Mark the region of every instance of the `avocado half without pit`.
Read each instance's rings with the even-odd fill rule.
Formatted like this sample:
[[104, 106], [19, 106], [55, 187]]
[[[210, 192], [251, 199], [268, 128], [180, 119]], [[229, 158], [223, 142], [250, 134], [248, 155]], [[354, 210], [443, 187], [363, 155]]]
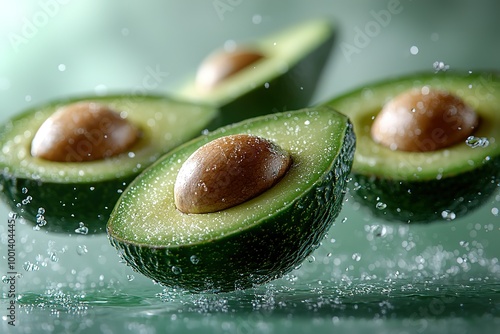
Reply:
[[127, 185], [144, 169], [169, 150], [188, 140], [200, 135], [203, 130], [215, 124], [219, 113], [214, 108], [196, 105], [159, 96], [118, 95], [114, 96], [88, 97], [55, 102], [28, 110], [0, 126], [0, 181], [3, 199], [14, 211], [27, 220], [35, 224], [35, 228], [54, 232], [79, 233], [105, 232], [105, 225], [116, 202]]
[[261, 116], [224, 127], [192, 140], [169, 152], [135, 179], [121, 196], [111, 215], [107, 228], [110, 241], [118, 250], [121, 257], [135, 270], [166, 286], [197, 292], [217, 292], [244, 289], [273, 280], [290, 271], [304, 260], [319, 244], [341, 209], [354, 152], [355, 139], [351, 125], [347, 117], [328, 108], [323, 107]]
[[202, 60], [197, 71], [179, 87], [175, 94], [186, 99], [216, 106], [221, 110], [223, 122], [229, 124], [251, 117], [288, 110], [294, 110], [308, 106], [328, 59], [333, 45], [335, 28], [331, 21], [325, 20], [311, 20], [283, 29], [283, 30], [255, 40], [229, 43], [224, 47], [215, 51]]
[[345, 113], [353, 123], [358, 142], [352, 171], [354, 182], [351, 190], [353, 196], [368, 206], [375, 215], [386, 219], [409, 223], [416, 222], [449, 221], [463, 216], [482, 205], [497, 188], [500, 176], [500, 77], [492, 73], [461, 74], [449, 72], [433, 74], [418, 74], [373, 84], [328, 101], [325, 105], [333, 107]]

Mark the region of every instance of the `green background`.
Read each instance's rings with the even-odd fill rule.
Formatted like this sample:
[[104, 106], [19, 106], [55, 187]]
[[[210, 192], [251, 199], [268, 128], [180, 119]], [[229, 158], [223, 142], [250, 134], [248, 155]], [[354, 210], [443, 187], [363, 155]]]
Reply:
[[[11, 328], [3, 318], [0, 332], [39, 333], [61, 332], [82, 333], [174, 333], [192, 332], [215, 333], [335, 333], [451, 333], [500, 332], [500, 271], [499, 220], [500, 196], [498, 191], [481, 209], [461, 219], [416, 226], [392, 224], [374, 218], [347, 195], [344, 208], [328, 236], [312, 256], [288, 276], [260, 288], [220, 295], [193, 295], [163, 288], [127, 268], [119, 259], [105, 236], [55, 235], [35, 230], [18, 219], [16, 229], [18, 292], [17, 327]], [[261, 0], [181, 1], [74, 1], [64, 0], [17, 1], [0, 0], [0, 122], [36, 104], [73, 95], [142, 91], [163, 92], [174, 95], [176, 87], [190, 74], [205, 55], [227, 42], [256, 38], [309, 18], [324, 17], [331, 19], [338, 25], [337, 41], [313, 102], [321, 102], [341, 93], [377, 80], [418, 71], [433, 71], [434, 62], [441, 62], [454, 71], [500, 70], [500, 1], [265, 1]], [[7, 272], [7, 223], [9, 210], [3, 203], [0, 208], [0, 275]], [[1, 282], [0, 315], [6, 315], [8, 285]]]

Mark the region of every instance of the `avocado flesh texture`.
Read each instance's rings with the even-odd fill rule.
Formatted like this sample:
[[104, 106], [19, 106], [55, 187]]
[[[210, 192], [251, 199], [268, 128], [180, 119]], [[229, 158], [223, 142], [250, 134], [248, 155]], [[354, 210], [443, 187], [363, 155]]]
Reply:
[[[119, 251], [120, 256], [134, 269], [162, 284], [196, 292], [205, 291], [219, 292], [246, 288], [269, 281], [288, 272], [304, 260], [319, 244], [341, 209], [348, 175], [353, 159], [355, 140], [351, 125], [346, 117], [328, 108], [317, 108], [263, 116], [222, 128], [185, 144], [169, 153], [134, 180], [122, 196], [113, 211], [107, 227], [110, 241]], [[195, 150], [211, 140], [222, 136], [242, 133], [257, 135], [272, 141], [291, 154], [294, 163], [280, 182], [262, 194], [239, 205], [218, 212], [203, 214], [183, 214], [175, 208], [173, 190], [176, 176], [182, 164]]]
[[[497, 188], [498, 179], [500, 175], [500, 77], [492, 73], [462, 74], [447, 72], [434, 74], [415, 74], [370, 85], [333, 99], [323, 104], [333, 107], [346, 114], [353, 123], [358, 142], [352, 173], [354, 181], [353, 195], [370, 209], [375, 215], [389, 220], [422, 223], [449, 219], [452, 213], [454, 218], [461, 217], [481, 206]], [[393, 151], [374, 142], [370, 135], [370, 128], [374, 117], [391, 98], [413, 87], [421, 87], [425, 85], [448, 91], [460, 97], [476, 111], [480, 118], [479, 126], [473, 136], [488, 138], [489, 146], [472, 148], [464, 142], [440, 150], [428, 152], [415, 152]]]
[[330, 21], [322, 20], [311, 20], [283, 30], [256, 41], [250, 42], [244, 47], [260, 51], [265, 57], [227, 78], [215, 88], [209, 91], [202, 91], [195, 86], [195, 73], [175, 94], [185, 99], [213, 105], [220, 109], [223, 121], [226, 125], [245, 119], [262, 115], [307, 107], [314, 93], [333, 46], [335, 29]]
[[[217, 124], [218, 111], [211, 107], [196, 105], [159, 96], [144, 96], [117, 95], [113, 96], [95, 96], [72, 99], [50, 103], [27, 111], [8, 121], [0, 127], [0, 183], [3, 187], [2, 196], [6, 203], [21, 216], [31, 222], [36, 223], [39, 208], [43, 208], [46, 225], [40, 228], [53, 232], [74, 233], [81, 221], [88, 229], [88, 233], [105, 232], [105, 225], [113, 207], [121, 193], [138, 174], [163, 154], [182, 143], [199, 135], [203, 129]], [[118, 112], [127, 112], [127, 118], [139, 127], [142, 133], [141, 139], [125, 153], [108, 159], [85, 162], [55, 162], [33, 157], [30, 152], [31, 142], [40, 125], [59, 107], [77, 101], [93, 101], [107, 105]]]

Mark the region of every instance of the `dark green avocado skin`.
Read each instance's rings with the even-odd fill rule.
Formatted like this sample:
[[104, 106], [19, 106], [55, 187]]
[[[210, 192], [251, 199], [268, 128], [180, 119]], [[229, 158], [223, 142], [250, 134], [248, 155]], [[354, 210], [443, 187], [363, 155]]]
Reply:
[[[107, 220], [116, 202], [128, 183], [134, 179], [135, 175], [124, 178], [88, 183], [42, 183], [36, 180], [23, 178], [15, 178], [5, 173], [0, 173], [0, 185], [4, 188], [0, 195], [5, 202], [12, 204], [12, 210], [16, 212], [23, 218], [36, 226], [40, 207], [43, 209], [43, 218], [46, 222], [46, 226], [39, 226], [43, 229], [48, 229], [55, 233], [78, 233], [87, 234], [104, 233]], [[81, 222], [86, 229], [79, 228]]]
[[[154, 277], [158, 283], [171, 287], [177, 287], [193, 292], [221, 292], [246, 289], [275, 279], [291, 271], [317, 248], [340, 211], [342, 206], [355, 148], [355, 136], [350, 124], [345, 134], [344, 145], [328, 172], [324, 174], [310, 191], [289, 204], [289, 208], [270, 218], [274, 223], [261, 222], [242, 232], [231, 234], [219, 239], [186, 247], [164, 248], [156, 248], [133, 244], [118, 239], [108, 232], [108, 236], [112, 245], [119, 250], [119, 255], [135, 270], [149, 277]], [[197, 256], [194, 262], [192, 255]]]
[[[465, 216], [483, 205], [496, 191], [500, 177], [500, 157], [495, 157], [474, 170], [462, 174], [458, 177], [449, 177], [438, 180], [414, 181], [405, 181], [397, 185], [394, 180], [352, 173], [354, 188], [349, 191], [352, 196], [365, 205], [374, 216], [387, 220], [411, 223], [429, 223], [437, 221], [446, 221]], [[376, 205], [380, 203], [385, 205]]]
[[224, 125], [234, 123], [249, 118], [269, 114], [308, 107], [315, 92], [323, 71], [327, 63], [333, 47], [335, 39], [335, 34], [333, 30], [331, 36], [317, 48], [307, 55], [287, 71], [287, 73], [269, 81], [265, 87], [261, 87], [251, 90], [244, 94], [220, 106], [221, 116], [221, 121]]

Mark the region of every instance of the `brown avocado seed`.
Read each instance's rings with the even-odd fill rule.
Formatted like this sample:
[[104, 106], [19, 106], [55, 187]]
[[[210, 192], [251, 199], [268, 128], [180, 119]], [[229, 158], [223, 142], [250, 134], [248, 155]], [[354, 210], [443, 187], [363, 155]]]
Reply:
[[240, 204], [262, 193], [272, 187], [285, 175], [291, 164], [291, 156], [281, 148], [269, 140], [256, 136], [244, 134], [239, 134], [218, 138], [204, 145], [194, 152], [183, 164], [178, 173], [174, 188], [175, 205], [179, 211], [186, 213], [206, 213], [220, 211]]
[[422, 88], [409, 90], [395, 97], [387, 103], [376, 117], [371, 128], [371, 135], [374, 141], [388, 147], [392, 150], [396, 150], [416, 152], [424, 152], [433, 151], [445, 148], [466, 140], [478, 126], [479, 119], [475, 111], [460, 98], [448, 92], [423, 86]]
[[208, 56], [202, 63], [197, 71], [196, 80], [196, 84], [198, 88], [204, 91], [208, 91], [212, 89], [225, 79], [247, 67], [256, 62], [264, 57], [262, 54], [256, 51], [244, 49], [237, 49], [233, 51], [221, 51]]
[[32, 140], [31, 151], [32, 156], [43, 159], [58, 162], [81, 162], [105, 159], [125, 152], [140, 138], [140, 130], [126, 119], [122, 118], [120, 114], [105, 106], [94, 102], [85, 101], [71, 104], [61, 107], [42, 124]]

